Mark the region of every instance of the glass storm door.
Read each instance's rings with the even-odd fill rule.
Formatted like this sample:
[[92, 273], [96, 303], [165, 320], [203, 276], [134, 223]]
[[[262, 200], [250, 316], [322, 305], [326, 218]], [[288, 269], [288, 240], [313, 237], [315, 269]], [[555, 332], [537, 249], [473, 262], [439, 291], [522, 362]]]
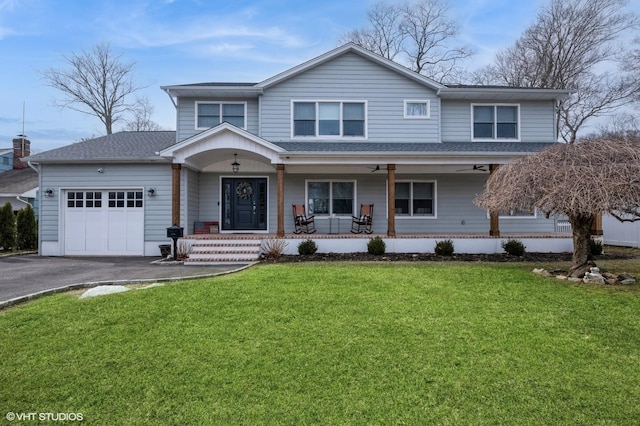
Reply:
[[222, 209], [223, 219], [222, 230], [266, 230], [267, 186], [267, 179], [263, 178], [222, 178], [222, 188], [223, 192], [222, 197]]

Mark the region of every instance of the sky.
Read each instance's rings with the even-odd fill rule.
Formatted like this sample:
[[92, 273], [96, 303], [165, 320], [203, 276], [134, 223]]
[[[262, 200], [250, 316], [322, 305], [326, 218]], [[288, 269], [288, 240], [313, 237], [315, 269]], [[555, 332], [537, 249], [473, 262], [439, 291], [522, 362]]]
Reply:
[[[166, 130], [175, 130], [175, 107], [160, 86], [204, 82], [259, 82], [337, 47], [339, 35], [366, 25], [366, 12], [377, 0], [225, 0], [0, 0], [0, 148], [10, 147], [12, 138], [24, 132], [31, 141], [32, 152], [40, 152], [104, 134], [104, 126], [96, 117], [54, 106], [54, 100], [63, 98], [61, 93], [45, 84], [42, 72], [51, 68], [65, 68], [62, 55], [90, 50], [99, 43], [109, 43], [113, 52], [120, 54], [122, 62], [134, 62], [134, 75], [137, 82], [146, 87], [136, 94], [148, 97], [155, 110], [153, 120]], [[490, 63], [498, 51], [512, 44], [527, 26], [531, 24], [546, 0], [450, 0], [449, 16], [460, 25], [459, 41], [476, 52], [466, 68], [470, 71]], [[630, 7], [640, 13], [640, 0], [631, 0]]]

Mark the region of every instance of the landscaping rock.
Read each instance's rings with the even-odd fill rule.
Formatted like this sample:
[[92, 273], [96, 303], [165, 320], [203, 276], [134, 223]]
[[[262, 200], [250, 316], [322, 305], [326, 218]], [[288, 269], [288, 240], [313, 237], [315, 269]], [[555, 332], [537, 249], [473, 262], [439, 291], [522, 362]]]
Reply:
[[[605, 284], [605, 280], [603, 276], [602, 275], [598, 273], [586, 272], [582, 281], [585, 283], [600, 284]], [[593, 269], [598, 269], [596, 268], [590, 268]]]
[[636, 279], [632, 278], [628, 279], [626, 279], [618, 282], [622, 285], [632, 285], [636, 283]]
[[570, 277], [569, 276], [568, 281], [573, 282], [583, 282], [583, 279], [574, 277]]
[[86, 298], [118, 293], [129, 291], [130, 289], [124, 286], [120, 285], [104, 285], [102, 286], [98, 286], [90, 289], [84, 292], [80, 297], [81, 299]]

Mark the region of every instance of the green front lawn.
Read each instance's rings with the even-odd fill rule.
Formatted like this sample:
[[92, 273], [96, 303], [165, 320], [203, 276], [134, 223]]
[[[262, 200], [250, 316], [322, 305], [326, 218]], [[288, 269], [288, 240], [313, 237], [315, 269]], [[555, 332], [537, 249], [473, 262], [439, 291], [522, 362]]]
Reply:
[[87, 424], [383, 424], [636, 424], [640, 416], [640, 287], [588, 287], [534, 276], [529, 265], [430, 263], [314, 263], [259, 265], [237, 274], [82, 300], [71, 294], [50, 296], [0, 313], [0, 420], [9, 412], [82, 413]]

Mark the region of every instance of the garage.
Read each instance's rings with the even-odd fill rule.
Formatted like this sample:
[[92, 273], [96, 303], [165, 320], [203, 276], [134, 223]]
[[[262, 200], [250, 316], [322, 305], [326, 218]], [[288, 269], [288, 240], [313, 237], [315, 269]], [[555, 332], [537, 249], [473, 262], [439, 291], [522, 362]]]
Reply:
[[64, 255], [144, 255], [144, 204], [143, 189], [85, 189], [83, 190], [67, 190], [63, 192], [64, 212]]

